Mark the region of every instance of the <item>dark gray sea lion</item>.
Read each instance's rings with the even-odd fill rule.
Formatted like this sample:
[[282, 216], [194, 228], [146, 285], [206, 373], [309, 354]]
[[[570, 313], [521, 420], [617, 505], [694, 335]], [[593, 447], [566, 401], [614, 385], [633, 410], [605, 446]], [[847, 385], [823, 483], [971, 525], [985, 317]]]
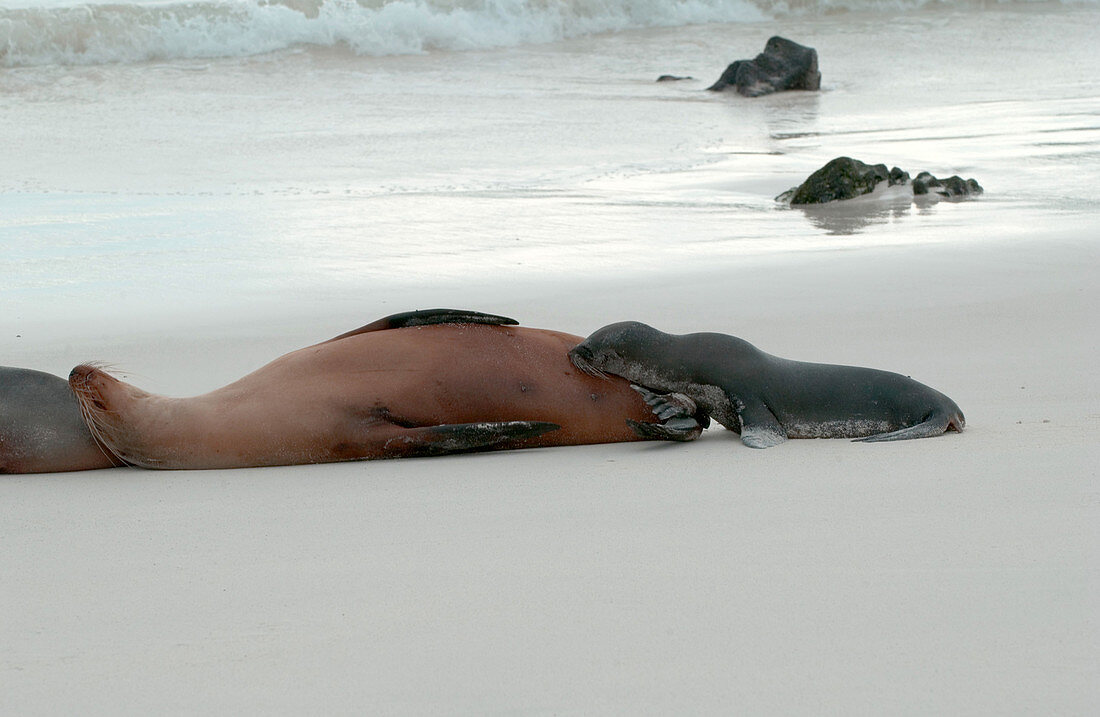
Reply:
[[[959, 408], [949, 397], [904, 375], [868, 368], [794, 361], [770, 355], [737, 337], [715, 333], [670, 335], [638, 322], [621, 322], [601, 328], [570, 351], [570, 359], [582, 370], [621, 376], [640, 386], [651, 405], [661, 409], [677, 403], [675, 398], [666, 401], [653, 392], [676, 392], [691, 398], [701, 411], [742, 436], [742, 441], [752, 448], [767, 448], [791, 438], [854, 438], [865, 441], [886, 441], [928, 437], [963, 429], [965, 420]], [[673, 439], [670, 426], [652, 428], [631, 424], [640, 434]]]
[[65, 380], [51, 374], [23, 368], [0, 367], [0, 473], [34, 473], [83, 470], [121, 465], [108, 452], [97, 445], [82, 418], [78, 402]]
[[767, 41], [764, 51], [751, 60], [738, 60], [729, 65], [718, 80], [707, 89], [711, 91], [720, 91], [732, 88], [743, 96], [754, 97], [786, 90], [820, 90], [821, 74], [818, 68], [818, 58], [816, 50], [775, 35]]

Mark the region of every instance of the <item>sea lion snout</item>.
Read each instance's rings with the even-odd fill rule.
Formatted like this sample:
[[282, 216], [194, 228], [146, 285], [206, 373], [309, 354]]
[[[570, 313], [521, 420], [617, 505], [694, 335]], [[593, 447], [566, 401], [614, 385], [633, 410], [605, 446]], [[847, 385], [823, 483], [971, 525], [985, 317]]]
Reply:
[[68, 377], [70, 384], [84, 384], [88, 382], [90, 378], [98, 369], [88, 364], [81, 364], [72, 369]]
[[104, 394], [111, 384], [118, 385], [119, 381], [96, 365], [86, 363], [77, 366], [70, 371], [68, 382], [71, 390], [84, 409], [92, 407], [105, 411], [107, 398]]
[[101, 380], [106, 374], [96, 366], [91, 364], [81, 364], [71, 369], [68, 379], [69, 384], [74, 393], [79, 397], [91, 390], [99, 389]]

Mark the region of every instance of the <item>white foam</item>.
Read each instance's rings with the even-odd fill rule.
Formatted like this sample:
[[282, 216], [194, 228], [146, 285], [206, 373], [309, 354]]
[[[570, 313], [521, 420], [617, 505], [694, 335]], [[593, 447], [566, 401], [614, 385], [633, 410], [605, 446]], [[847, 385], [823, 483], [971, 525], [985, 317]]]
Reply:
[[[548, 42], [591, 34], [649, 27], [666, 27], [715, 22], [755, 22], [791, 15], [805, 16], [846, 12], [895, 12], [940, 6], [939, 0], [195, 0], [188, 2], [145, 0], [82, 3], [71, 0], [0, 0], [0, 66], [87, 65], [178, 59], [248, 56], [300, 46], [344, 46], [363, 56], [414, 54], [434, 49], [465, 50]], [[1099, 0], [1061, 0], [1066, 5], [1096, 4]], [[961, 0], [956, 4], [982, 7], [985, 0]]]
[[431, 49], [464, 50], [553, 41], [588, 34], [636, 28], [765, 19], [765, 15], [749, 0], [566, 0], [560, 2], [519, 0], [244, 0], [201, 0], [187, 3], [52, 4], [46, 7], [0, 7], [0, 66], [121, 63], [184, 58], [206, 58], [256, 55], [300, 45], [345, 46], [362, 55], [415, 54]]

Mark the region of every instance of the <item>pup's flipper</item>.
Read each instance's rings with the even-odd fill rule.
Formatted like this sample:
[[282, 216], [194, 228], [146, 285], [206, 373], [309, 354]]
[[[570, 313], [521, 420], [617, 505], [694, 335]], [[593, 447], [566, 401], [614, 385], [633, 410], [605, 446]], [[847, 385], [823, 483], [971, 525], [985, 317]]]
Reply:
[[639, 422], [627, 419], [627, 423], [639, 437], [649, 440], [661, 440], [685, 442], [694, 440], [702, 434], [703, 426], [691, 416], [683, 416], [670, 419], [662, 423], [651, 423]]
[[741, 407], [737, 414], [741, 424], [741, 434], [742, 442], [748, 447], [761, 449], [779, 445], [787, 440], [786, 432], [770, 409], [761, 400], [756, 400]]

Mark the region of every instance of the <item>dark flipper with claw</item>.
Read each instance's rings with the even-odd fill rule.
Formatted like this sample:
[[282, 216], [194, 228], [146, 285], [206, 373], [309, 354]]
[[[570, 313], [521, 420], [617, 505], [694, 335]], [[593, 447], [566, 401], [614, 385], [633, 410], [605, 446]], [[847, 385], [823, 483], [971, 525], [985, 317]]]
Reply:
[[709, 425], [710, 419], [705, 415], [699, 415], [696, 403], [689, 397], [680, 393], [659, 394], [639, 385], [632, 384], [631, 388], [639, 393], [662, 423], [642, 423], [627, 419], [627, 423], [639, 437], [653, 440], [690, 441], [698, 438], [704, 428]]
[[627, 423], [639, 437], [649, 440], [661, 440], [685, 442], [694, 440], [702, 434], [703, 426], [693, 418], [689, 416], [673, 418], [663, 423], [650, 423], [638, 422], [627, 418]]
[[388, 440], [385, 447], [391, 456], [432, 456], [492, 449], [508, 442], [532, 438], [560, 429], [559, 425], [550, 422], [532, 421], [509, 421], [460, 424], [447, 424], [409, 429], [398, 436]]
[[454, 324], [518, 325], [518, 321], [510, 318], [473, 311], [439, 308], [398, 313], [377, 320], [359, 328], [340, 335], [329, 340], [334, 341], [368, 332], [409, 327], [442, 324]]
[[694, 416], [698, 410], [696, 403], [689, 397], [681, 393], [673, 393], [659, 394], [639, 385], [631, 384], [631, 388], [640, 394], [654, 413], [661, 421], [678, 416]]

